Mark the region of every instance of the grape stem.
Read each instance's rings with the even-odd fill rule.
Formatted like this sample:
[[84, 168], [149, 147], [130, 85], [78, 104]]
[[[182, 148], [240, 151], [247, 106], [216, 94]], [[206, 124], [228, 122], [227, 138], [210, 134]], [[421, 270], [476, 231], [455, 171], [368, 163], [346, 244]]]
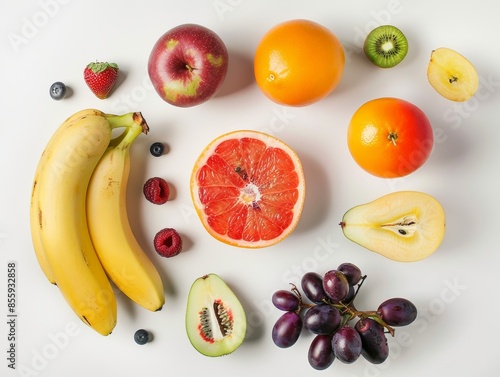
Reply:
[[299, 301], [298, 309], [295, 311], [298, 315], [303, 308], [310, 308], [314, 306], [314, 304], [305, 303], [302, 299], [302, 296], [300, 292], [296, 286], [292, 283], [289, 284], [292, 286], [291, 291], [298, 297]]
[[338, 309], [342, 315], [344, 324], [353, 319], [357, 317], [361, 319], [365, 319], [368, 318], [372, 319], [384, 327], [391, 336], [394, 336], [395, 332], [395, 329], [386, 323], [381, 317], [379, 311], [361, 311], [357, 309], [354, 305], [354, 301], [359, 291], [367, 276], [368, 275], [364, 275], [361, 279], [356, 288], [354, 295], [348, 303], [343, 303], [342, 301], [338, 303], [333, 303], [325, 298], [324, 302]]
[[[367, 275], [363, 275], [356, 287], [356, 290], [349, 302], [345, 303], [341, 301], [337, 303], [334, 303], [327, 299], [322, 300], [324, 303], [332, 306], [338, 309], [343, 318], [342, 325], [357, 317], [361, 319], [371, 318], [372, 319], [384, 327], [392, 337], [395, 333], [395, 329], [386, 323], [381, 317], [379, 311], [361, 311], [356, 308], [353, 303]], [[292, 292], [299, 298], [299, 308], [296, 310], [297, 314], [304, 308], [310, 308], [315, 306], [315, 304], [306, 303], [302, 300], [302, 296], [295, 284], [290, 283]]]
[[384, 327], [391, 336], [395, 336], [395, 329], [386, 323], [380, 316], [379, 312], [375, 311], [359, 311], [352, 303], [352, 302], [347, 305], [341, 302], [339, 303], [328, 303], [340, 310], [341, 314], [347, 318], [347, 321], [354, 319], [356, 317], [363, 319], [369, 318], [372, 319]]

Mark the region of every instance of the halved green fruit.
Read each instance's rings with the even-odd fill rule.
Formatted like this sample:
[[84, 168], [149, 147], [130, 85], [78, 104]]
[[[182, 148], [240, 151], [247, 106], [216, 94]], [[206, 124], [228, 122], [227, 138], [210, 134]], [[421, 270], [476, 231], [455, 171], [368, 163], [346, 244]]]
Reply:
[[186, 311], [186, 329], [189, 340], [195, 349], [203, 355], [214, 357], [230, 354], [240, 346], [245, 338], [247, 325], [245, 312], [239, 300], [230, 288], [218, 275], [210, 273], [195, 280], [190, 289]]
[[352, 241], [370, 250], [380, 254], [390, 259], [403, 262], [411, 262], [420, 260], [429, 256], [435, 252], [443, 241], [446, 226], [445, 213], [441, 204], [433, 197], [424, 193], [413, 191], [400, 191], [385, 195], [369, 203], [363, 204], [352, 208], [345, 213], [340, 224], [344, 235]]

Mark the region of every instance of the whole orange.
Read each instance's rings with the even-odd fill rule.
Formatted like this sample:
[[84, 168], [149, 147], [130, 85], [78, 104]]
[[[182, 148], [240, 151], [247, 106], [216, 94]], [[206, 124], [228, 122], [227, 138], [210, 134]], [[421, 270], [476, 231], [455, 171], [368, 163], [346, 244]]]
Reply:
[[421, 167], [428, 158], [432, 150], [434, 142], [433, 131], [430, 121], [422, 110], [410, 102], [396, 98], [378, 98], [363, 104], [353, 115], [348, 128], [347, 137], [349, 150], [356, 163], [362, 168], [373, 175], [384, 178], [395, 178], [407, 175]]
[[338, 38], [326, 27], [310, 20], [299, 19], [283, 22], [273, 27], [264, 35], [258, 44], [254, 58], [254, 72], [257, 85], [267, 97], [279, 104], [293, 106], [303, 106], [311, 104], [325, 97], [334, 90], [341, 80], [345, 61], [344, 49]]

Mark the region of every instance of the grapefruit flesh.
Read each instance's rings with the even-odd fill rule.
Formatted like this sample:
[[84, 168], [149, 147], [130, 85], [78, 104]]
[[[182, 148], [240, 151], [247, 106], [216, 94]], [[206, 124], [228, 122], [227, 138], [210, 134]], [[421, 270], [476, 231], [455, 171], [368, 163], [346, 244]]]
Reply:
[[194, 205], [205, 228], [213, 236], [222, 242], [236, 246], [254, 248], [270, 246], [284, 239], [293, 231], [299, 220], [303, 205], [305, 193], [304, 176], [299, 158], [290, 147], [275, 137], [256, 131], [235, 131], [218, 137], [207, 146], [196, 162], [191, 179], [191, 193]]

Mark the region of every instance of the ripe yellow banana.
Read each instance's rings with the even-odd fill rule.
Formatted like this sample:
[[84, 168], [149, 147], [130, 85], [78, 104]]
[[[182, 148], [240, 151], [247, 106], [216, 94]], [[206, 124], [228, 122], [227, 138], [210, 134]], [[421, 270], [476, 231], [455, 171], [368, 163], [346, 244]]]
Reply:
[[124, 131], [123, 135], [113, 140], [96, 167], [90, 181], [87, 193], [87, 220], [92, 241], [102, 265], [108, 276], [121, 291], [132, 300], [141, 306], [151, 311], [156, 311], [161, 309], [165, 302], [164, 287], [160, 276], [152, 261], [141, 247], [134, 235], [129, 222], [126, 203], [128, 181], [130, 170], [130, 148], [134, 140], [142, 133], [147, 133], [148, 130], [135, 125]]
[[37, 218], [31, 222], [39, 227], [35, 232], [39, 234], [42, 258], [53, 280], [72, 309], [83, 321], [100, 334], [109, 335], [116, 324], [116, 301], [112, 287], [98, 259], [91, 241], [87, 225], [85, 204], [88, 185], [92, 172], [110, 143], [112, 129], [118, 127], [129, 127], [136, 122], [143, 122], [140, 113], [131, 113], [120, 116], [105, 114], [99, 112], [86, 114], [80, 117], [72, 116], [60, 126], [53, 135], [40, 159], [34, 184], [35, 192], [32, 214]]
[[[33, 246], [37, 260], [42, 271], [51, 284], [55, 284], [55, 280], [53, 276], [43, 251], [40, 236], [40, 227], [41, 215], [39, 206], [38, 195], [39, 191], [38, 178], [42, 170], [47, 164], [40, 162], [37, 167], [33, 184], [31, 196], [30, 211], [30, 226]], [[104, 115], [101, 111], [94, 109], [84, 109], [70, 116], [61, 126], [57, 131], [57, 133], [62, 133], [69, 127], [82, 118], [89, 115]], [[47, 145], [45, 150], [50, 150], [57, 139], [54, 134], [54, 136]]]

